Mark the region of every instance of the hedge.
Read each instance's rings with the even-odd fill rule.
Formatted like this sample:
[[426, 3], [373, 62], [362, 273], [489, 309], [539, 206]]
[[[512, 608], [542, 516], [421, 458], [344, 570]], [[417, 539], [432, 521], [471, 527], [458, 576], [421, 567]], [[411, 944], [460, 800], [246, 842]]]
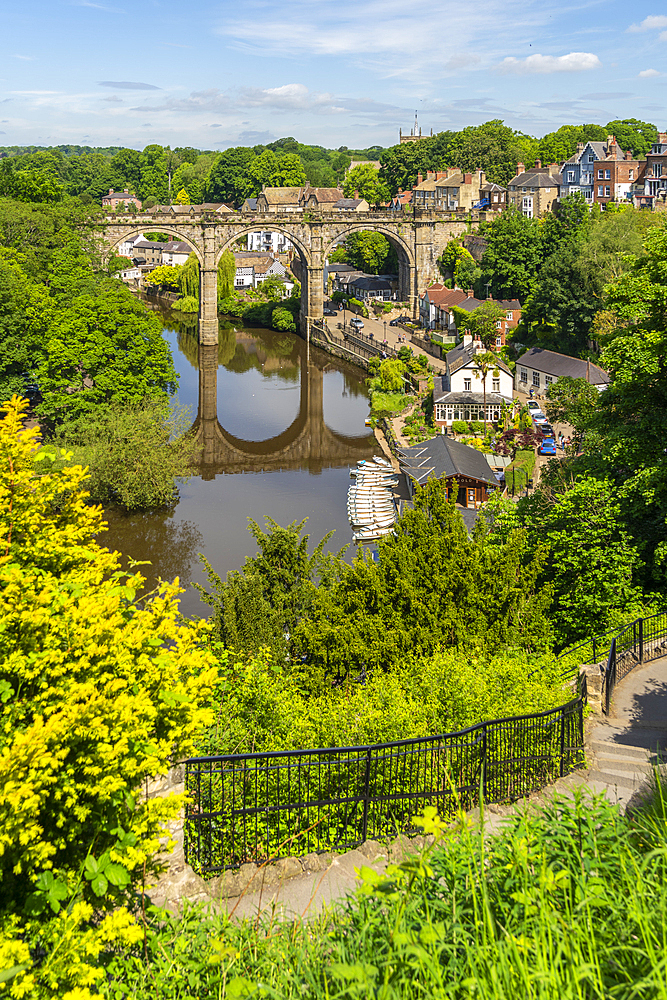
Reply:
[[505, 472], [505, 482], [507, 487], [510, 492], [515, 493], [521, 490], [526, 486], [534, 471], [536, 459], [535, 452], [531, 450], [523, 450], [517, 452], [513, 463], [506, 467]]

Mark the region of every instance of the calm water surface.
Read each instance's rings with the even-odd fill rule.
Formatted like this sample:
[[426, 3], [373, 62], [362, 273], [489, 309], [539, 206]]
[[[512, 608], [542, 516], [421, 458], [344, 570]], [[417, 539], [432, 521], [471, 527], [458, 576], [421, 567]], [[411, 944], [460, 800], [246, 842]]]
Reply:
[[247, 528], [249, 517], [262, 523], [266, 514], [282, 525], [308, 517], [306, 529], [314, 545], [330, 529], [336, 529], [330, 547], [336, 549], [352, 540], [345, 507], [350, 468], [359, 459], [378, 453], [375, 439], [364, 425], [370, 409], [361, 371], [307, 345], [298, 337], [220, 320], [220, 344], [216, 347], [199, 347], [194, 329], [182, 328], [165, 313], [165, 331], [180, 378], [178, 403], [189, 407], [202, 451], [197, 475], [181, 486], [179, 503], [167, 512], [124, 515], [108, 511], [109, 530], [101, 538], [102, 543], [136, 559], [149, 559], [153, 566], [142, 568], [150, 583], [179, 576], [186, 589], [181, 604], [184, 614], [207, 614], [209, 610], [189, 584], [206, 580], [197, 553], [203, 553], [223, 578], [258, 550]]

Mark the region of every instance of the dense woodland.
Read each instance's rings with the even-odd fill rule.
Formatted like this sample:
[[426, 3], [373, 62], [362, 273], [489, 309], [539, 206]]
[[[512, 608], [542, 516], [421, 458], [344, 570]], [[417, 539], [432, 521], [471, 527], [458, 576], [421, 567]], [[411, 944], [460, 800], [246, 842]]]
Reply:
[[[177, 586], [165, 583], [148, 595], [136, 566], [127, 572], [103, 546], [101, 502], [150, 507], [169, 501], [194, 452], [171, 402], [177, 379], [158, 321], [100, 262], [94, 213], [77, 196], [0, 199], [0, 455], [0, 967], [8, 996], [89, 1000], [94, 997], [335, 996], [376, 995], [403, 998], [424, 981], [431, 996], [469, 998], [470, 982], [495, 983], [486, 996], [518, 996], [517, 975], [539, 973], [557, 996], [574, 974], [590, 996], [631, 997], [638, 981], [646, 997], [664, 998], [664, 814], [631, 827], [607, 807], [580, 803], [515, 826], [488, 857], [466, 839], [444, 840], [423, 867], [400, 870], [319, 933], [229, 927], [217, 916], [169, 917], [149, 905], [143, 891], [156, 872], [162, 823], [178, 811], [178, 802], [145, 798], [145, 779], [195, 750], [226, 752], [374, 742], [456, 729], [480, 720], [559, 705], [564, 695], [556, 656], [580, 639], [664, 607], [667, 584], [667, 398], [667, 228], [661, 218], [626, 209], [593, 216], [577, 199], [565, 201], [559, 214], [537, 223], [508, 212], [490, 226], [481, 268], [498, 296], [522, 293], [526, 328], [545, 343], [585, 352], [591, 331], [612, 385], [600, 395], [583, 381], [561, 380], [551, 391], [548, 416], [574, 425], [575, 443], [562, 460], [551, 460], [534, 493], [516, 503], [500, 497], [489, 503], [471, 537], [439, 482], [429, 483], [372, 560], [361, 553], [351, 563], [331, 550], [329, 537], [313, 548], [300, 525], [251, 524], [259, 552], [225, 581], [209, 566], [210, 620], [185, 620], [179, 613]], [[441, 902], [440, 877], [449, 885], [461, 911]], [[476, 904], [490, 909], [487, 923], [475, 919]], [[40, 428], [23, 426], [30, 412]]]
[[416, 143], [354, 150], [344, 147], [334, 150], [300, 143], [290, 136], [265, 145], [231, 148], [222, 152], [202, 151], [187, 147], [168, 148], [154, 143], [141, 150], [114, 147], [94, 148], [83, 146], [29, 147], [0, 147], [0, 193], [27, 201], [47, 202], [73, 195], [90, 204], [98, 204], [110, 188], [131, 191], [140, 199], [144, 207], [175, 200], [181, 192], [192, 205], [210, 200], [239, 204], [261, 191], [262, 185], [279, 186], [342, 186], [351, 160], [380, 160], [380, 172], [360, 166], [345, 181], [346, 197], [358, 190], [373, 206], [417, 182], [417, 174], [452, 166], [467, 171], [483, 168], [491, 180], [507, 185], [519, 161], [530, 167], [539, 159], [543, 163], [560, 162], [575, 154], [578, 141], [603, 141], [613, 133], [623, 150], [630, 149], [635, 157], [643, 157], [658, 137], [655, 125], [634, 119], [612, 121], [604, 125], [566, 125], [538, 139], [512, 129], [498, 119], [457, 131], [445, 131]]

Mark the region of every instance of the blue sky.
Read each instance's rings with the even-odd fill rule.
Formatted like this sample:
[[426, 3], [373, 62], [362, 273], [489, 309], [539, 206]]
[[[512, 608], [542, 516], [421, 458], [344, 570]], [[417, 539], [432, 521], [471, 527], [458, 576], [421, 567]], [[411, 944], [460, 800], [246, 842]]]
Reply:
[[417, 108], [422, 128], [437, 131], [496, 118], [536, 136], [566, 123], [636, 117], [667, 128], [667, 17], [655, 3], [586, 2], [556, 5], [532, 0], [476, 0], [475, 4], [449, 0], [248, 0], [220, 2], [153, 0], [131, 5], [122, 0], [26, 1], [5, 6], [3, 17], [3, 53], [0, 65], [0, 145], [74, 143], [142, 147], [151, 142], [214, 149], [265, 142], [285, 135], [331, 147], [395, 143], [399, 128], [410, 129]]

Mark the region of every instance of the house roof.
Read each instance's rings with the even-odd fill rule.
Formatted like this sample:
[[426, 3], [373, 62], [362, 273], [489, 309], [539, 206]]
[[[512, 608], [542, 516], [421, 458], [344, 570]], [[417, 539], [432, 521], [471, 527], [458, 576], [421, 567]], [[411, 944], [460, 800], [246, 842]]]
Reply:
[[450, 306], [457, 305], [467, 298], [467, 292], [457, 289], [450, 289], [440, 285], [436, 285], [426, 289], [423, 298], [428, 297], [429, 303], [439, 306]]
[[487, 192], [506, 192], [507, 188], [503, 187], [495, 182], [486, 182], [481, 186], [480, 190]]
[[[461, 344], [446, 353], [447, 373], [452, 373], [466, 366], [472, 362], [474, 357], [477, 352], [477, 348], [472, 343], [468, 344]], [[496, 357], [495, 362], [495, 367], [511, 375], [511, 371], [505, 363], [500, 358]]]
[[592, 363], [538, 347], [534, 347], [519, 357], [518, 364], [529, 367], [537, 371], [556, 377], [587, 378], [593, 384], [608, 384], [610, 380], [609, 375], [602, 369]]
[[[473, 403], [477, 405], [483, 405], [484, 401], [484, 392], [480, 392], [460, 391], [456, 392], [441, 389], [446, 377], [441, 376], [434, 379], [434, 402], [436, 402], [459, 406], [465, 406]], [[510, 397], [506, 397], [499, 393], [487, 391], [486, 396], [486, 404], [491, 406], [496, 405], [500, 406], [503, 401], [506, 404], [511, 403]], [[439, 384], [436, 388], [436, 382]], [[481, 381], [479, 384], [481, 389]]]
[[359, 199], [341, 198], [334, 204], [334, 208], [339, 209], [355, 209], [363, 203], [368, 204], [364, 199]]
[[305, 191], [304, 196], [309, 200], [314, 199], [319, 203], [335, 203], [343, 198], [343, 191], [337, 188], [313, 187]]
[[413, 195], [413, 190], [405, 191], [398, 194], [396, 194], [392, 200], [393, 202], [397, 202], [402, 205], [410, 203], [412, 199]]
[[353, 280], [352, 284], [357, 287], [369, 290], [377, 289], [386, 290], [391, 288], [391, 283], [386, 277], [362, 275]]
[[133, 249], [158, 249], [163, 250], [169, 245], [161, 242], [154, 241], [150, 241], [143, 239], [145, 240], [140, 240], [134, 243]]
[[442, 186], [442, 181], [436, 182], [436, 179], [427, 179], [413, 188], [413, 191], [435, 191], [436, 185], [439, 184]]
[[441, 478], [448, 478], [459, 475], [496, 485], [496, 480], [483, 454], [475, 449], [455, 441], [445, 435], [438, 435], [424, 443], [404, 449], [399, 449], [399, 462], [403, 471], [421, 485], [430, 477]]
[[246, 198], [243, 204], [242, 208], [248, 211], [252, 211], [256, 210], [257, 204], [257, 197], [253, 198]]
[[258, 197], [258, 200], [264, 197], [269, 204], [282, 205], [297, 205], [303, 192], [303, 188], [299, 187], [266, 187]]
[[192, 247], [184, 241], [172, 241], [166, 244], [163, 244], [163, 252], [180, 253], [188, 253], [192, 252]]
[[544, 171], [538, 172], [525, 171], [510, 180], [510, 188], [519, 187], [530, 187], [534, 188], [553, 187], [558, 187], [561, 183], [561, 174], [550, 175], [549, 173]]
[[252, 252], [239, 252], [234, 254], [237, 269], [244, 268], [254, 268], [256, 273], [264, 273], [269, 270], [276, 264], [284, 270], [283, 266], [270, 253]]
[[351, 265], [342, 263], [335, 263], [331, 264], [326, 265], [329, 272], [336, 272], [336, 274], [342, 274], [351, 272], [358, 273], [362, 273], [357, 271], [358, 270]]

